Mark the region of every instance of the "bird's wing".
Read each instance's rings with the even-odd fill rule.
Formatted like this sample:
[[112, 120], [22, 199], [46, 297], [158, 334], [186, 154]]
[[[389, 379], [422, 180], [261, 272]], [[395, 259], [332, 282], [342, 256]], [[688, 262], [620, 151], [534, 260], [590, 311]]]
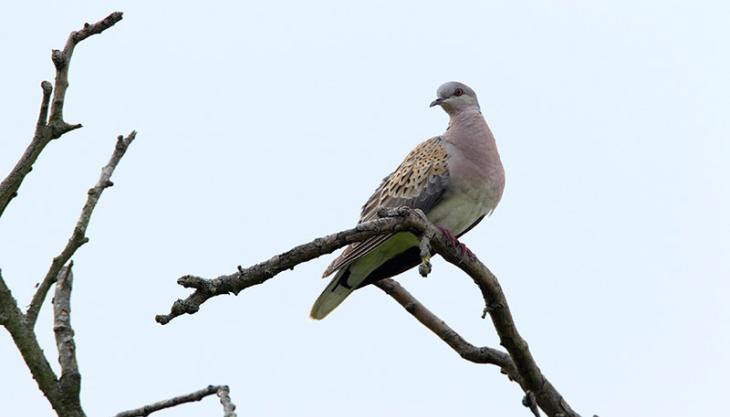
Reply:
[[[360, 223], [376, 218], [379, 209], [387, 207], [397, 207], [406, 206], [420, 209], [426, 213], [441, 199], [447, 186], [449, 178], [448, 165], [448, 153], [441, 137], [434, 137], [422, 143], [412, 150], [394, 172], [387, 176], [362, 208]], [[342, 254], [331, 263], [322, 276], [325, 277], [368, 253], [392, 235], [388, 234], [375, 236], [364, 241], [354, 243], [345, 248]]]

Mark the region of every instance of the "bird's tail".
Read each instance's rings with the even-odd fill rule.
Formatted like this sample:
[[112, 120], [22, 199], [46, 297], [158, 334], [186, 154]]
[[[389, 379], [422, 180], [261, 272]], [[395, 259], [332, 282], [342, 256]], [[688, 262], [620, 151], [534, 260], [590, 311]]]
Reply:
[[[322, 320], [356, 289], [362, 286], [371, 278], [376, 280], [402, 272], [420, 263], [419, 239], [411, 233], [403, 232], [394, 235], [337, 271], [332, 280], [315, 302], [310, 313], [311, 319]], [[411, 264], [398, 260], [400, 255], [410, 254], [415, 255], [415, 262]], [[376, 271], [384, 265], [388, 265], [389, 275], [372, 276]], [[413, 248], [415, 252], [409, 252]]]
[[367, 274], [362, 274], [360, 278], [353, 277], [350, 270], [350, 265], [338, 271], [331, 281], [314, 303], [310, 313], [310, 317], [316, 320], [320, 320], [324, 318], [350, 295], [353, 291], [359, 287], [366, 278]]

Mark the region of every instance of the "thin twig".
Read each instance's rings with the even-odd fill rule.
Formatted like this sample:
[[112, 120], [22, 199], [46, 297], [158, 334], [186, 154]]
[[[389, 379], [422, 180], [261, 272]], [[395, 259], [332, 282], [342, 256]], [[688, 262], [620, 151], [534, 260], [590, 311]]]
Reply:
[[[11, 200], [15, 197], [20, 186], [40, 154], [49, 142], [72, 130], [80, 128], [82, 124], [68, 124], [63, 119], [63, 107], [65, 100], [65, 95], [68, 85], [68, 71], [74, 48], [81, 41], [94, 34], [100, 33], [114, 25], [122, 19], [122, 12], [115, 12], [95, 24], [85, 24], [84, 28], [70, 34], [63, 51], [53, 50], [52, 59], [56, 68], [55, 89], [51, 87], [50, 81], [43, 81], [41, 85], [43, 92], [43, 96], [33, 138], [24, 153], [9, 174], [0, 184], [0, 217]], [[50, 118], [48, 114], [52, 92], [54, 97], [51, 105]]]
[[36, 133], [41, 131], [46, 125], [48, 120], [48, 115], [50, 100], [52, 94], [53, 88], [50, 82], [44, 80], [41, 83], [41, 87], [43, 92], [43, 96], [42, 100], [41, 107], [36, 125]]
[[184, 395], [146, 405], [139, 408], [118, 413], [115, 417], [145, 417], [154, 412], [173, 407], [181, 404], [198, 401], [210, 395], [216, 394], [223, 389], [228, 390], [228, 386], [219, 386], [209, 385], [209, 386], [201, 390]]
[[89, 240], [85, 234], [93, 212], [103, 191], [114, 184], [110, 180], [115, 169], [131, 143], [136, 139], [136, 131], [132, 131], [126, 138], [120, 135], [117, 139], [115, 148], [107, 165], [103, 167], [98, 182], [87, 192], [87, 198], [73, 231], [66, 245], [59, 255], [54, 258], [44, 278], [39, 285], [31, 301], [26, 314], [28, 322], [32, 327], [35, 323], [44, 300], [50, 288], [55, 281], [63, 267], [79, 248]]
[[356, 241], [361, 241], [377, 234], [407, 231], [419, 236], [432, 235], [431, 246], [434, 251], [469, 275], [478, 286], [488, 308], [488, 312], [500, 338], [500, 344], [506, 348], [517, 369], [523, 390], [533, 392], [538, 405], [550, 416], [574, 417], [579, 416], [541, 372], [530, 352], [527, 343], [518, 332], [505, 297], [497, 279], [474, 255], [452, 246], [443, 232], [422, 218], [411, 209], [403, 207], [397, 209], [383, 210], [381, 215], [389, 216], [360, 224], [355, 228], [314, 240], [247, 269], [241, 269], [236, 273], [212, 279], [205, 279], [193, 276], [183, 276], [177, 283], [187, 288], [194, 288], [195, 292], [185, 300], [176, 300], [169, 315], [157, 315], [156, 320], [163, 325], [181, 314], [192, 314], [198, 311], [200, 305], [212, 297], [224, 294], [237, 293], [245, 288], [262, 283], [285, 270]]

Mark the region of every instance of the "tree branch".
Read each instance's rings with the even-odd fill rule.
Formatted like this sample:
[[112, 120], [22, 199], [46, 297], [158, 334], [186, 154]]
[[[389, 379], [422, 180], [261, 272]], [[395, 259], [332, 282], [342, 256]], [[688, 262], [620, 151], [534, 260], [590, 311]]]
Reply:
[[48, 119], [48, 115], [50, 100], [52, 94], [53, 88], [50, 82], [44, 80], [41, 83], [41, 87], [43, 91], [43, 96], [38, 118], [36, 125], [36, 134], [42, 131], [46, 125]]
[[29, 325], [33, 327], [37, 319], [40, 309], [47, 294], [63, 267], [79, 248], [89, 240], [85, 234], [93, 212], [103, 191], [107, 188], [112, 186], [111, 177], [118, 164], [130, 145], [136, 137], [136, 131], [132, 131], [127, 137], [118, 136], [114, 151], [107, 165], [103, 167], [98, 182], [87, 192], [87, 198], [73, 232], [66, 245], [59, 255], [54, 258], [46, 275], [39, 285], [31, 301], [26, 314]]
[[447, 324], [432, 312], [395, 280], [391, 279], [384, 279], [374, 284], [394, 299], [409, 313], [446, 343], [464, 359], [478, 364], [492, 364], [500, 367], [502, 373], [506, 374], [510, 379], [519, 383], [521, 378], [509, 354], [487, 347], [476, 347], [467, 341]]
[[[533, 394], [538, 405], [548, 416], [562, 416], [567, 417], [580, 416], [567, 403], [561, 395], [543, 374], [532, 356], [527, 343], [518, 332], [510, 311], [506, 298], [497, 279], [487, 267], [474, 256], [463, 256], [456, 250], [447, 247], [442, 239], [437, 239], [435, 247], [436, 251], [449, 262], [460, 268], [470, 276], [480, 289], [486, 305], [485, 310], [489, 315], [500, 339], [500, 343], [509, 353], [524, 381], [522, 387], [528, 397]], [[531, 401], [527, 401], [527, 406], [530, 406]]]
[[66, 124], [63, 120], [63, 109], [66, 91], [68, 87], [68, 73], [70, 66], [72, 56], [76, 45], [92, 35], [99, 34], [122, 20], [123, 16], [122, 12], [114, 12], [102, 20], [93, 24], [85, 23], [84, 28], [78, 31], [71, 32], [62, 51], [56, 50], [52, 50], [52, 60], [56, 68], [55, 89], [52, 104], [50, 118], [50, 122], [58, 122], [61, 129]]
[[212, 297], [232, 293], [237, 295], [242, 290], [265, 282], [285, 270], [292, 269], [299, 264], [332, 252], [348, 244], [366, 239], [382, 233], [404, 231], [410, 230], [412, 226], [402, 219], [390, 217], [378, 219], [359, 224], [354, 228], [320, 238], [299, 246], [246, 269], [238, 267], [238, 272], [213, 279], [205, 279], [197, 276], [187, 275], [178, 279], [178, 284], [186, 288], [194, 288], [195, 292], [183, 300], [179, 299], [174, 302], [168, 315], [157, 315], [155, 319], [160, 324], [166, 324], [176, 317], [185, 314], [193, 314], [197, 312], [202, 304]]
[[1, 275], [0, 270], [0, 321], [9, 332], [15, 344], [37, 383], [39, 388], [59, 415], [65, 411], [62, 392], [59, 386], [57, 377], [46, 359], [34, 333], [27, 324], [23, 315], [17, 305], [16, 301]]
[[[235, 409], [228, 397], [228, 386], [216, 386], [211, 385], [201, 390], [184, 395], [161, 401], [135, 409], [118, 413], [115, 417], [145, 417], [154, 412], [173, 407], [181, 404], [198, 401], [210, 395], [217, 394], [221, 399], [222, 404], [224, 400], [220, 393], [222, 392], [225, 397], [228, 404]], [[229, 415], [224, 403], [224, 417], [235, 417], [235, 413], [231, 410]]]
[[527, 344], [518, 333], [502, 290], [495, 276], [473, 254], [465, 253], [460, 247], [454, 247], [444, 234], [415, 211], [405, 207], [381, 210], [380, 215], [386, 217], [363, 223], [352, 229], [314, 240], [246, 269], [240, 268], [238, 273], [223, 276], [213, 279], [205, 279], [193, 276], [184, 276], [177, 281], [183, 287], [196, 289], [186, 300], [176, 300], [169, 315], [158, 315], [155, 320], [164, 325], [174, 318], [185, 313], [192, 314], [198, 311], [200, 305], [212, 297], [224, 294], [237, 293], [246, 288], [262, 283], [285, 270], [356, 241], [360, 241], [377, 234], [407, 231], [419, 236], [431, 236], [431, 246], [436, 253], [468, 274], [479, 287], [486, 304], [486, 310], [489, 314], [500, 338], [500, 344], [506, 348], [518, 372], [520, 385], [528, 396], [532, 393], [540, 407], [550, 416], [571, 417], [578, 416], [541, 372], [530, 352]]
[[61, 375], [59, 381], [59, 386], [63, 393], [68, 406], [81, 412], [80, 397], [81, 375], [79, 371], [76, 356], [76, 346], [74, 340], [74, 332], [71, 326], [70, 317], [71, 311], [70, 300], [73, 282], [72, 261], [60, 271], [53, 300], [54, 314], [54, 331], [58, 353], [58, 358], [61, 369]]
[[393, 298], [408, 312], [445, 342], [464, 359], [476, 363], [492, 364], [500, 367], [503, 374], [507, 375], [509, 379], [519, 384], [526, 394], [521, 403], [530, 409], [535, 417], [540, 417], [534, 393], [529, 391], [524, 381], [519, 374], [516, 367], [509, 354], [487, 347], [476, 347], [465, 340], [442, 320], [434, 314], [396, 281], [391, 279], [384, 279], [374, 284]]
[[[39, 388], [47, 398], [59, 417], [85, 417], [79, 398], [81, 376], [78, 369], [75, 351], [74, 333], [70, 323], [70, 297], [72, 289], [72, 262], [63, 267], [79, 247], [88, 241], [85, 234], [92, 213], [103, 190], [112, 185], [110, 178], [116, 166], [137, 133], [133, 132], [126, 138], [119, 137], [110, 161], [103, 169], [98, 183], [91, 189], [73, 233], [62, 253], [54, 259], [44, 279], [38, 286], [26, 314], [22, 313], [0, 273], [0, 323], [8, 330]], [[46, 80], [41, 83], [43, 95], [33, 137], [26, 150], [9, 174], [0, 184], [0, 217], [17, 192], [42, 151], [51, 141], [74, 129], [80, 128], [81, 124], [69, 124], [63, 120], [63, 109], [68, 83], [68, 73], [74, 48], [77, 44], [90, 36], [100, 33], [122, 20], [122, 13], [117, 12], [94, 24], [85, 24], [83, 29], [70, 34], [63, 51], [53, 50], [52, 59], [56, 69], [55, 86]], [[61, 369], [60, 380], [54, 373], [40, 347], [33, 329], [41, 307], [51, 286], [58, 279], [54, 300], [54, 328]]]
[[[79, 402], [80, 376], [75, 355], [75, 344], [73, 338], [73, 331], [70, 325], [70, 294], [72, 286], [71, 262], [67, 267], [63, 266], [88, 239], [85, 234], [93, 212], [104, 189], [113, 185], [110, 179], [119, 162], [136, 136], [136, 132], [132, 131], [127, 137], [119, 136], [110, 160], [103, 168], [98, 183], [87, 192], [87, 199], [70, 239], [60, 255], [54, 258], [48, 272], [36, 291], [25, 315], [20, 311], [10, 290], [0, 276], [0, 307], [2, 307], [2, 322], [11, 334], [27, 365], [30, 369], [40, 388], [60, 415], [79, 416], [84, 415]], [[50, 288], [58, 278], [59, 282], [56, 288], [54, 307], [54, 328], [62, 372], [60, 381], [52, 370], [39, 345], [33, 329], [41, 307]]]
[[[79, 124], [68, 124], [63, 119], [63, 107], [68, 86], [68, 72], [74, 48], [78, 43], [92, 35], [100, 33], [114, 25], [122, 19], [122, 12], [115, 12], [95, 24], [85, 24], [83, 29], [70, 34], [63, 51], [54, 50], [52, 54], [52, 60], [56, 68], [55, 92], [49, 81], [43, 81], [41, 85], [43, 92], [43, 96], [35, 131], [31, 142], [15, 166], [5, 179], [0, 184], [0, 217], [11, 200], [15, 197], [20, 186], [40, 154], [49, 142], [72, 130], [83, 127]], [[52, 91], [53, 98], [49, 119], [48, 114]]]

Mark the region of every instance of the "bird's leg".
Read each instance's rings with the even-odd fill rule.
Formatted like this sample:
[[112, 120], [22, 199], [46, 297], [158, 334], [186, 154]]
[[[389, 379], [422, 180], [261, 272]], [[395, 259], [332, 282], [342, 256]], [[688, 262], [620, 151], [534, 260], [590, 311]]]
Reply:
[[451, 246], [459, 250], [461, 255], [466, 255], [470, 258], [474, 260], [475, 256], [467, 246], [459, 241], [457, 237], [447, 228], [439, 226], [437, 226], [442, 232]]

